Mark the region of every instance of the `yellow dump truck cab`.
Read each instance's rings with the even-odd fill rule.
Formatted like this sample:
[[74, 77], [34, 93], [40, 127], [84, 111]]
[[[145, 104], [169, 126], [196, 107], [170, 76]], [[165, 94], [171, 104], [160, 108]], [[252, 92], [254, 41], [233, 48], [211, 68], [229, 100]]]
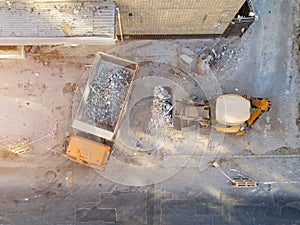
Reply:
[[85, 166], [101, 170], [104, 170], [107, 162], [108, 161], [111, 150], [110, 146], [105, 145], [101, 143], [98, 143], [82, 137], [76, 136], [71, 136], [66, 152], [67, 158], [70, 160]]

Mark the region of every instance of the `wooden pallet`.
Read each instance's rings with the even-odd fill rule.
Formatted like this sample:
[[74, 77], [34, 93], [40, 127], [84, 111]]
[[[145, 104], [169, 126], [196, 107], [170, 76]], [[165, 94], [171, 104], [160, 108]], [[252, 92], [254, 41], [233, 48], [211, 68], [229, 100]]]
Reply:
[[24, 138], [17, 142], [10, 144], [6, 145], [6, 150], [17, 154], [23, 154], [28, 152], [32, 150], [31, 140], [30, 139], [26, 139]]
[[233, 181], [232, 183], [232, 187], [242, 188], [246, 188], [255, 187], [259, 184], [258, 183], [250, 178], [247, 178], [241, 177], [239, 178], [233, 178], [232, 181]]

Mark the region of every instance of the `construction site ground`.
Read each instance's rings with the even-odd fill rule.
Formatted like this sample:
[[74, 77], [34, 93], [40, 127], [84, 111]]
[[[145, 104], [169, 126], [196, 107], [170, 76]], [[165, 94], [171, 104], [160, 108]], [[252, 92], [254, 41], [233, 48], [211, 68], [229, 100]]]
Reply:
[[[0, 140], [2, 144], [14, 143], [23, 137], [35, 141], [31, 151], [17, 156], [13, 154], [2, 155], [0, 169], [0, 224], [65, 224], [162, 225], [204, 224], [208, 225], [247, 224], [300, 224], [300, 187], [299, 78], [299, 1], [260, 1], [253, 1], [258, 19], [242, 37], [233, 37], [212, 39], [164, 40], [138, 40], [121, 43], [111, 46], [56, 46], [26, 47], [26, 60], [0, 60], [0, 67]], [[115, 140], [112, 153], [105, 171], [99, 171], [68, 161], [63, 155], [66, 143], [71, 134], [79, 134], [71, 126], [86, 83], [88, 72], [98, 51], [104, 52], [140, 63], [132, 94], [122, 123]], [[154, 129], [150, 126], [153, 88], [160, 85], [173, 87], [175, 98], [189, 99], [194, 94], [203, 99], [210, 99], [224, 93], [229, 93], [268, 98], [274, 102], [272, 109], [261, 116], [254, 126], [242, 136], [217, 133], [214, 129], [191, 126], [180, 131], [169, 128]], [[245, 173], [259, 183], [255, 188], [232, 188], [229, 181], [217, 169], [210, 166], [213, 161], [219, 162], [220, 168], [232, 176], [237, 176]], [[182, 57], [193, 59], [189, 74], [182, 66]], [[59, 126], [56, 135], [50, 135], [57, 121]], [[209, 54], [215, 59], [206, 64]]]

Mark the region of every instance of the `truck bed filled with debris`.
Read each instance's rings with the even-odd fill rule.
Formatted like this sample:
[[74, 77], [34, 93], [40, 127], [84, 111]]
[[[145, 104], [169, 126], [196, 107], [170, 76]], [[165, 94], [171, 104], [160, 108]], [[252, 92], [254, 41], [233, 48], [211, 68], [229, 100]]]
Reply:
[[130, 95], [132, 89], [132, 85], [138, 66], [136, 63], [103, 53], [98, 53], [95, 60], [89, 75], [89, 78], [73, 124], [73, 128], [104, 138], [108, 140], [112, 140], [120, 124], [126, 108]]

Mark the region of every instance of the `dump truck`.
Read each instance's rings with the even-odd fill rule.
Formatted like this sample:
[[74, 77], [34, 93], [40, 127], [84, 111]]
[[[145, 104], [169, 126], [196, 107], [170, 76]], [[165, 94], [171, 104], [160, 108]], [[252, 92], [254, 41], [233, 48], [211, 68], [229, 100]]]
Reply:
[[71, 136], [66, 152], [66, 157], [70, 160], [80, 164], [100, 170], [104, 170], [110, 155], [111, 149], [109, 145], [94, 140], [104, 140], [108, 142], [113, 142], [117, 131], [123, 119], [128, 101], [132, 92], [133, 84], [138, 67], [137, 63], [101, 52], [98, 52], [88, 76], [88, 80], [75, 116], [72, 126], [78, 134]]
[[92, 66], [86, 86], [72, 126], [73, 128], [86, 133], [111, 141], [113, 140], [120, 125], [123, 119], [128, 102], [132, 92], [133, 84], [138, 67], [137, 63], [101, 52], [96, 54], [96, 58]]
[[179, 130], [187, 126], [193, 122], [197, 122], [203, 127], [212, 125], [215, 130], [226, 133], [234, 133], [238, 135], [244, 134], [248, 128], [252, 126], [257, 119], [265, 112], [269, 111], [273, 103], [266, 98], [258, 98], [243, 96], [236, 94], [226, 94], [218, 97], [210, 102], [206, 101], [201, 102], [190, 100], [187, 101], [183, 100], [176, 100], [174, 106], [174, 127]]

